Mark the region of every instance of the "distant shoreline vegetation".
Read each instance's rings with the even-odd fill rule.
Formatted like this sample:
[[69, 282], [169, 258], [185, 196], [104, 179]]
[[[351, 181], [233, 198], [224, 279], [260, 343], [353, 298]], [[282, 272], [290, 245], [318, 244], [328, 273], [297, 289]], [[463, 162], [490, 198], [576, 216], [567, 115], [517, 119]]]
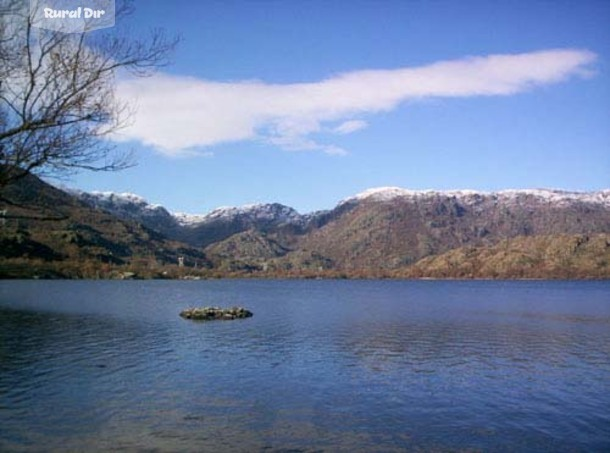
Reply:
[[409, 266], [393, 270], [355, 269], [272, 269], [265, 267], [240, 266], [233, 263], [235, 268], [198, 268], [175, 265], [153, 265], [143, 262], [118, 265], [87, 260], [48, 261], [22, 258], [0, 258], [0, 279], [110, 279], [121, 280], [144, 279], [166, 279], [191, 280], [228, 278], [283, 279], [411, 279], [428, 280], [432, 279], [465, 280], [603, 280], [610, 279], [610, 233], [589, 236], [582, 235], [549, 237], [518, 237], [489, 247], [462, 247], [442, 254], [424, 258]]

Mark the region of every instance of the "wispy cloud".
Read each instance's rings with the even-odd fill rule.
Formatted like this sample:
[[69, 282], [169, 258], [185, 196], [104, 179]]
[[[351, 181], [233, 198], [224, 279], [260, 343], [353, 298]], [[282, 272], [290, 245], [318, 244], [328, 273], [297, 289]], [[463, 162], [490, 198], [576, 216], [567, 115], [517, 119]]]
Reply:
[[343, 135], [350, 134], [354, 132], [367, 127], [368, 125], [366, 121], [360, 120], [349, 120], [342, 123], [336, 127], [332, 129], [332, 132]]
[[121, 81], [118, 86], [119, 97], [135, 103], [137, 111], [132, 125], [117, 136], [116, 140], [137, 140], [169, 155], [197, 152], [221, 143], [251, 140], [263, 141], [288, 150], [317, 150], [332, 154], [346, 154], [344, 149], [321, 142], [332, 140], [332, 134], [349, 134], [368, 126], [363, 117], [384, 111], [389, 111], [408, 100], [436, 97], [504, 96], [523, 92], [540, 86], [561, 82], [575, 76], [591, 75], [590, 65], [597, 58], [594, 53], [584, 50], [559, 49], [511, 55], [494, 55], [439, 62], [424, 66], [385, 70], [362, 70], [337, 75], [315, 83], [272, 84], [256, 81], [220, 82], [160, 74], [150, 78]]

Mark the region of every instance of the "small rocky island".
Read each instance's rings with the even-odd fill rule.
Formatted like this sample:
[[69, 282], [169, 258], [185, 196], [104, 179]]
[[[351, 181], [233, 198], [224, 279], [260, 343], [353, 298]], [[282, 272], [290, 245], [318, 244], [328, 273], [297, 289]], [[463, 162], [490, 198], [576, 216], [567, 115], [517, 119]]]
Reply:
[[242, 307], [221, 308], [219, 307], [201, 307], [199, 308], [189, 308], [180, 312], [180, 316], [186, 319], [200, 320], [204, 321], [213, 320], [230, 320], [248, 318], [253, 316], [252, 312]]

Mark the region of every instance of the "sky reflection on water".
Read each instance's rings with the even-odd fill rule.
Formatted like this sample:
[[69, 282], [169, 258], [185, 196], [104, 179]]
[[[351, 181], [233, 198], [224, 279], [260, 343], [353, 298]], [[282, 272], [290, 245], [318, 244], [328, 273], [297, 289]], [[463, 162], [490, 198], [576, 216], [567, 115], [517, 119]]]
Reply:
[[[126, 449], [259, 451], [264, 450], [362, 450], [371, 451], [455, 449], [554, 451], [582, 450], [602, 451], [610, 447], [610, 330], [609, 282], [560, 282], [212, 281], [208, 282], [2, 282], [0, 289], [0, 450]], [[211, 323], [189, 322], [176, 316], [181, 308], [192, 305], [245, 305], [255, 313], [252, 319]]]

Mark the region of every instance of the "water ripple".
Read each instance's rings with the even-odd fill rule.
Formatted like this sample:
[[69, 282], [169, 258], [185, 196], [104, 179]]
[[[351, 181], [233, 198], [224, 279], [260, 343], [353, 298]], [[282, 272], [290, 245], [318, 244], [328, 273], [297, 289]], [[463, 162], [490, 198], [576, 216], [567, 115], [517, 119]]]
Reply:
[[[124, 450], [129, 451], [218, 451], [439, 451], [456, 450], [513, 451], [602, 451], [610, 449], [610, 308], [607, 304], [610, 284], [595, 282], [576, 284], [467, 282], [341, 282], [223, 281], [201, 282], [5, 282], [0, 287], [0, 451]], [[178, 310], [193, 304], [246, 305], [255, 312], [254, 318], [232, 322], [194, 323], [178, 318]]]

